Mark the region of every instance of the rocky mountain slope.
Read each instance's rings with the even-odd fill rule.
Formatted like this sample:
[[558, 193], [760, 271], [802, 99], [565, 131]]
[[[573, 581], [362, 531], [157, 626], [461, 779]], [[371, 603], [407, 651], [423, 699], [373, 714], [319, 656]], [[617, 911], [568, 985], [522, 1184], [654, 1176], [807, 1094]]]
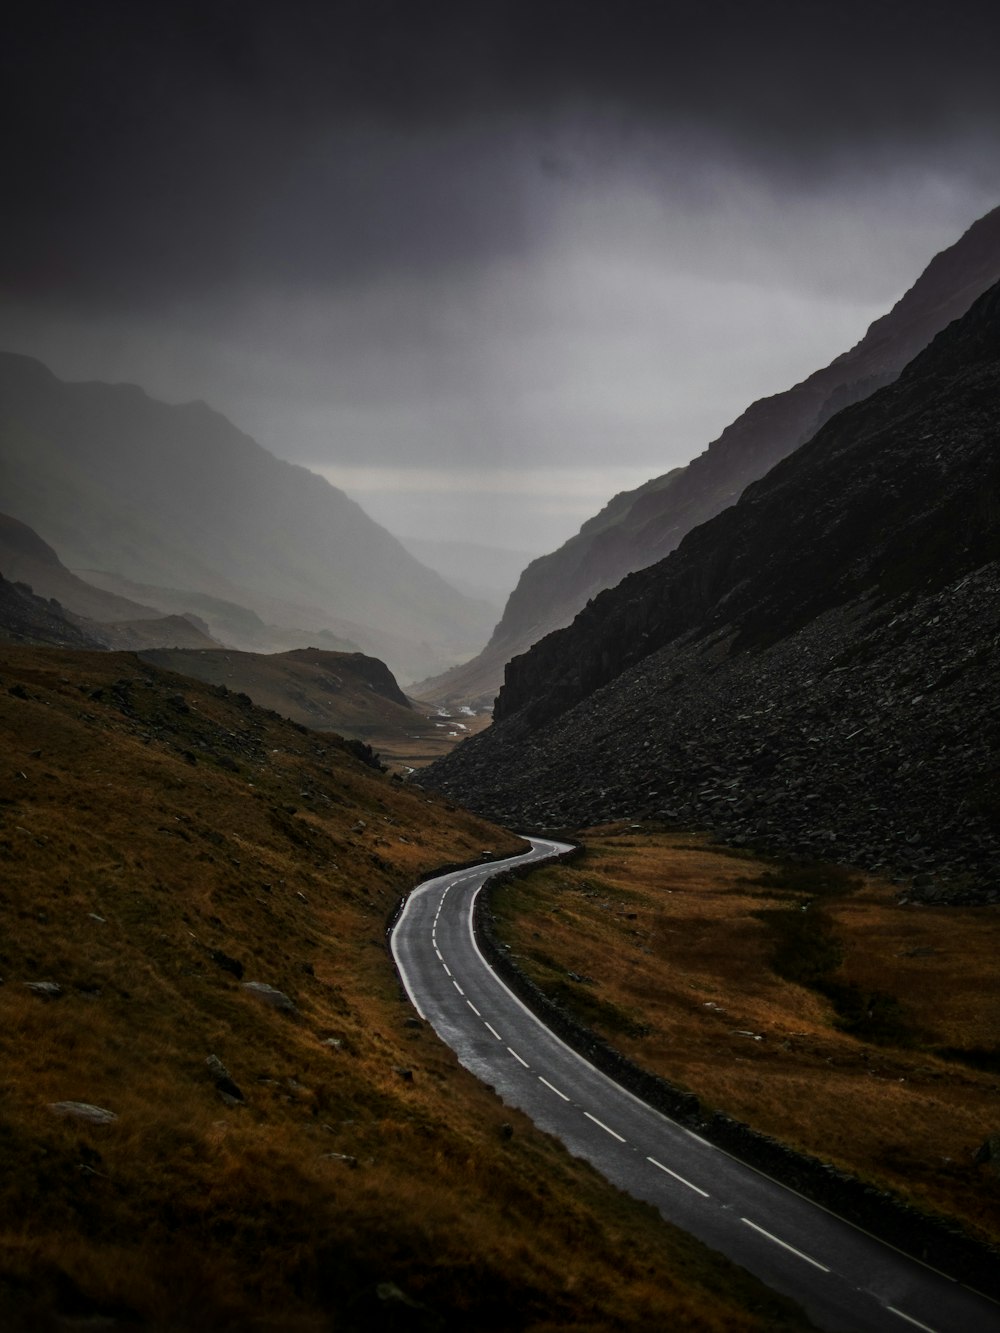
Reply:
[[572, 623], [509, 664], [493, 727], [429, 770], [426, 779], [474, 807], [520, 825], [587, 822], [626, 814], [707, 826], [721, 836], [916, 875], [915, 892], [1000, 901], [1000, 679], [1000, 283], [916, 357], [896, 382], [832, 418], [815, 437], [746, 491], [740, 502], [689, 534], [673, 554], [596, 598]]
[[0, 642], [31, 645], [45, 645], [69, 648], [100, 648], [105, 646], [75, 619], [70, 617], [62, 607], [34, 593], [29, 585], [19, 581], [8, 580], [0, 573]]
[[157, 618], [161, 612], [140, 602], [105, 591], [87, 582], [67, 569], [52, 546], [28, 525], [7, 514], [0, 514], [0, 568], [9, 580], [27, 583], [39, 595], [46, 598], [55, 598], [66, 610], [90, 620], [108, 623]]
[[82, 580], [63, 565], [55, 551], [29, 526], [0, 513], [0, 567], [8, 580], [0, 607], [0, 636], [4, 641], [72, 647], [100, 647], [114, 650], [159, 647], [198, 649], [213, 649], [218, 645], [197, 616], [177, 614], [163, 616], [153, 608], [107, 592]]
[[357, 644], [328, 630], [310, 630], [303, 627], [279, 626], [267, 622], [249, 608], [223, 598], [196, 591], [141, 584], [123, 576], [96, 570], [82, 570], [81, 574], [89, 585], [118, 596], [148, 602], [167, 614], [191, 617], [206, 625], [210, 634], [218, 643], [241, 651], [273, 653], [296, 648], [307, 642], [316, 643], [325, 650], [339, 652], [358, 652]]
[[342, 492], [303, 468], [280, 461], [201, 402], [174, 407], [153, 400], [133, 385], [63, 384], [41, 364], [21, 355], [0, 354], [0, 508], [45, 534], [71, 569], [101, 569], [147, 585], [197, 592], [235, 602], [275, 625], [329, 630], [388, 660], [407, 679], [426, 674], [469, 650], [485, 631], [482, 609], [421, 564]]
[[936, 256], [917, 281], [888, 314], [876, 321], [855, 347], [789, 390], [754, 403], [699, 456], [687, 465], [617, 497], [556, 552], [539, 558], [525, 569], [486, 648], [474, 659], [418, 687], [425, 698], [480, 699], [497, 691], [505, 663], [548, 633], [569, 623], [590, 597], [619, 582], [627, 574], [653, 564], [674, 549], [686, 533], [736, 501], [744, 489], [809, 438], [836, 412], [886, 384], [948, 323], [966, 312], [974, 300], [1000, 278], [1000, 208], [976, 222], [953, 246]]

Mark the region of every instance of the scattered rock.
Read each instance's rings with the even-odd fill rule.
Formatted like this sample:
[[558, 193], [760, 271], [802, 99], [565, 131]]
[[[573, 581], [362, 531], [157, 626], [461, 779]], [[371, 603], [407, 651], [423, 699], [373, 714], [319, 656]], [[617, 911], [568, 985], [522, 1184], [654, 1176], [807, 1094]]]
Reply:
[[291, 998], [276, 988], [266, 983], [250, 981], [242, 983], [242, 988], [247, 992], [268, 1006], [282, 1012], [292, 1013], [296, 1012], [296, 1005]]
[[245, 1104], [246, 1099], [242, 1091], [234, 1081], [226, 1067], [216, 1055], [210, 1053], [205, 1062], [217, 1091], [227, 1105], [233, 1106]]
[[24, 982], [26, 988], [39, 998], [49, 1001], [60, 998], [64, 993], [62, 986], [58, 983], [50, 981]]
[[80, 1120], [97, 1125], [102, 1125], [114, 1122], [118, 1117], [116, 1113], [110, 1110], [88, 1103], [72, 1101], [64, 1101], [49, 1104], [48, 1109], [57, 1115]]
[[392, 1071], [396, 1074], [405, 1082], [413, 1083], [414, 1078], [413, 1071], [408, 1068], [394, 1066]]
[[353, 1156], [336, 1152], [329, 1152], [321, 1154], [322, 1159], [340, 1161], [352, 1169], [356, 1168], [358, 1164], [357, 1158]]

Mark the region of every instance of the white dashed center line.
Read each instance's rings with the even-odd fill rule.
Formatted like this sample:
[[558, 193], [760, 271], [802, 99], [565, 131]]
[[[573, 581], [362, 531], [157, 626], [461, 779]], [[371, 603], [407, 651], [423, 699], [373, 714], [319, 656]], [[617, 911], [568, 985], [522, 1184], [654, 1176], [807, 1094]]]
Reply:
[[818, 1261], [768, 1232], [744, 1216], [741, 1221], [774, 1243], [824, 1272], [830, 1273], [830, 1269]]
[[894, 1314], [916, 1327], [924, 1331], [924, 1333], [936, 1333], [936, 1330], [898, 1309], [887, 1305], [886, 1310]]
[[471, 1001], [467, 999], [466, 1001], [468, 1005], [473, 1012], [477, 1017], [482, 1017], [481, 1013]]
[[710, 1197], [708, 1193], [650, 1156], [646, 1159], [656, 1167], [693, 1191], [706, 1198]]
[[458, 994], [464, 996], [464, 992], [458, 982], [452, 977], [452, 983]]
[[508, 1052], [526, 1068], [530, 1068], [528, 1064], [518, 1053], [508, 1046], [507, 1048]]
[[584, 1115], [610, 1135], [623, 1143], [627, 1141], [623, 1137], [587, 1111], [584, 1111]]
[[563, 1100], [568, 1102], [570, 1098], [553, 1085], [546, 1079], [542, 1076], [538, 1076], [540, 1081], [553, 1092]]
[[499, 1033], [495, 1030], [489, 1022], [484, 1020], [484, 1024], [487, 1028], [497, 1040], [502, 1042], [503, 1039], [501, 1038]]

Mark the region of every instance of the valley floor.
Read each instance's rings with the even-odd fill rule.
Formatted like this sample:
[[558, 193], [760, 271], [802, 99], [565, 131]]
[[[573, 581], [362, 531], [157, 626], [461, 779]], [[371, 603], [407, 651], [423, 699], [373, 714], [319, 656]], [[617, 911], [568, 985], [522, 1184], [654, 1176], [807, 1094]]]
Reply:
[[583, 858], [499, 887], [492, 898], [499, 932], [524, 972], [561, 1006], [636, 1063], [696, 1094], [705, 1105], [956, 1221], [993, 1245], [1000, 1241], [1000, 1183], [995, 1162], [976, 1160], [986, 1140], [997, 1132], [1000, 1109], [1000, 1009], [995, 970], [1000, 938], [1000, 911], [995, 907], [944, 908], [900, 903], [898, 887], [834, 867], [773, 862], [713, 845], [705, 838], [619, 823], [583, 834]]

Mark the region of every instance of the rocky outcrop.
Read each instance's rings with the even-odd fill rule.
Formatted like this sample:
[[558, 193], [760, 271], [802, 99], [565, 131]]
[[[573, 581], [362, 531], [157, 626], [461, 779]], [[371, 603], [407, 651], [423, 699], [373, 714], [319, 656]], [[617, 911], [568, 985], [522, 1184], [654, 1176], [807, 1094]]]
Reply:
[[412, 705], [386, 664], [380, 660], [361, 653], [334, 654], [324, 650], [310, 647], [291, 651], [283, 656], [293, 661], [345, 671], [375, 694], [403, 708], [410, 709]]
[[56, 602], [36, 595], [30, 585], [20, 582], [12, 582], [0, 575], [0, 641], [5, 642], [82, 649], [97, 649], [106, 646], [96, 634], [85, 629]]
[[674, 549], [687, 533], [736, 502], [745, 488], [805, 442], [833, 415], [894, 380], [901, 370], [941, 329], [967, 311], [975, 299], [1000, 278], [1000, 208], [975, 223], [957, 243], [934, 258], [920, 278], [889, 313], [874, 323], [858, 345], [786, 392], [755, 402], [692, 463], [618, 496], [557, 551], [535, 561], [524, 571], [486, 648], [475, 659], [420, 687], [421, 696], [432, 698], [480, 697], [494, 692], [501, 681], [505, 663], [554, 630], [567, 625], [588, 601], [632, 572], [651, 566]]
[[426, 771], [422, 780], [515, 825], [570, 825], [631, 816], [702, 826], [729, 840], [846, 861], [908, 878], [911, 894], [957, 901], [1000, 901], [1000, 698], [996, 674], [1000, 627], [1000, 284], [916, 358], [896, 383], [838, 415], [726, 512], [690, 534], [672, 556], [598, 597], [573, 623], [510, 664], [493, 727]]

